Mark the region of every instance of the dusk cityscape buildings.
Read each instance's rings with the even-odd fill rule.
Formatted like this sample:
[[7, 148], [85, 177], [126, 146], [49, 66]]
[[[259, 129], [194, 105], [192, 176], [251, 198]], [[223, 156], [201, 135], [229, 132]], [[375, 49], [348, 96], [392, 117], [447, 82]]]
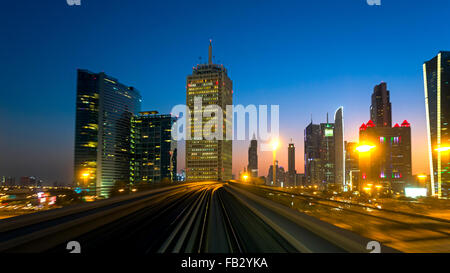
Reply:
[[[450, 65], [450, 51], [442, 51], [450, 45], [450, 36], [444, 35], [450, 1], [385, 1], [371, 0], [349, 1], [156, 1], [138, 0], [132, 2], [63, 0], [57, 4], [46, 1], [6, 1], [2, 8], [2, 91], [0, 105], [0, 254], [26, 253], [100, 255], [132, 255], [134, 259], [110, 260], [114, 263], [136, 264], [141, 260], [147, 270], [170, 272], [233, 271], [290, 272], [280, 267], [287, 265], [292, 269], [309, 268], [301, 259], [312, 260], [306, 253], [395, 253], [395, 260], [402, 268], [412, 261], [400, 261], [398, 253], [450, 253]], [[313, 266], [351, 267], [347, 261], [328, 262], [329, 255]], [[440, 254], [432, 265], [445, 266]]]
[[[77, 72], [77, 94], [74, 180], [76, 185], [95, 188], [99, 195], [107, 197], [110, 188], [118, 182], [155, 182], [163, 180], [177, 181], [177, 142], [171, 138], [171, 128], [176, 119], [170, 115], [159, 114], [155, 111], [140, 112], [141, 96], [135, 88], [123, 84], [102, 72], [97, 74], [80, 68]], [[306, 185], [316, 185], [323, 189], [344, 190], [363, 190], [372, 187], [380, 192], [403, 192], [413, 181], [411, 151], [411, 125], [405, 120], [392, 126], [392, 108], [389, 89], [384, 81], [374, 87], [371, 97], [370, 120], [359, 127], [359, 143], [344, 141], [344, 126], [343, 107], [339, 107], [334, 114], [334, 122], [327, 122], [317, 124], [311, 123], [304, 129], [304, 174], [301, 178]], [[223, 139], [208, 140], [203, 131], [208, 122], [218, 120], [214, 114], [204, 115], [207, 105], [219, 105], [223, 110], [223, 129], [232, 125], [232, 120], [227, 119], [226, 106], [232, 104], [232, 84], [223, 65], [212, 63], [212, 46], [210, 41], [208, 63], [197, 65], [187, 78], [186, 97], [192, 125], [186, 145], [186, 181], [231, 180], [232, 154], [232, 141], [225, 138], [226, 130], [222, 129]], [[429, 130], [430, 164], [431, 175], [429, 183], [430, 195], [447, 196], [449, 165], [446, 139], [448, 135], [447, 107], [449, 52], [440, 52], [437, 56], [424, 64], [425, 97]], [[269, 170], [267, 178], [270, 185], [287, 186], [300, 184], [295, 166], [295, 143], [288, 143], [288, 172], [276, 162], [277, 181], [272, 181], [273, 169]], [[258, 147], [255, 136], [249, 142], [247, 172], [252, 179], [258, 177]], [[14, 179], [2, 177], [2, 185], [15, 184]], [[367, 153], [355, 151], [362, 145], [372, 146]], [[195, 102], [201, 101], [201, 109], [195, 107]], [[199, 131], [203, 136], [198, 138]]]

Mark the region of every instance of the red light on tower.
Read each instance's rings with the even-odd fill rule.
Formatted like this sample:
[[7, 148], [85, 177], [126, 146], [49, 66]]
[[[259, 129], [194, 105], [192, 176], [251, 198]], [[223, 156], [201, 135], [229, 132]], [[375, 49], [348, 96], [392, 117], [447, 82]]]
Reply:
[[406, 120], [405, 119], [401, 125], [401, 127], [410, 127], [410, 123]]
[[399, 128], [400, 127], [398, 123], [397, 122], [394, 126], [394, 128]]
[[361, 131], [365, 131], [367, 128], [366, 124], [364, 123], [360, 126], [359, 130]]
[[369, 120], [366, 125], [368, 127], [375, 127], [375, 125], [372, 120]]

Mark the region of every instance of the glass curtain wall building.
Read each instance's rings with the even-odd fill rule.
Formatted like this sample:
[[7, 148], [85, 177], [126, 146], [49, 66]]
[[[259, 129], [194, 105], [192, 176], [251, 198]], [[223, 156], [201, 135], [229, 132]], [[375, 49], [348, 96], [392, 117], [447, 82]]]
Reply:
[[427, 128], [430, 172], [431, 194], [441, 197], [449, 197], [450, 183], [450, 137], [449, 133], [450, 111], [450, 52], [439, 52], [437, 56], [428, 61], [423, 64], [424, 89], [425, 95], [425, 102], [427, 118]]
[[161, 115], [154, 111], [142, 112], [137, 116], [133, 117], [132, 121], [131, 136], [131, 152], [130, 177], [130, 183], [146, 182], [151, 183], [163, 181], [176, 181], [177, 159], [177, 144], [175, 140], [172, 140], [171, 133], [172, 124], [177, 120], [169, 114]]
[[77, 81], [76, 112], [74, 167], [74, 181], [77, 186], [96, 188], [96, 195], [107, 197], [112, 186], [119, 181], [128, 182], [130, 162], [130, 136], [131, 118], [140, 111], [141, 101], [141, 96], [135, 88], [122, 84], [116, 79], [103, 73], [94, 73], [87, 70], [78, 70]]

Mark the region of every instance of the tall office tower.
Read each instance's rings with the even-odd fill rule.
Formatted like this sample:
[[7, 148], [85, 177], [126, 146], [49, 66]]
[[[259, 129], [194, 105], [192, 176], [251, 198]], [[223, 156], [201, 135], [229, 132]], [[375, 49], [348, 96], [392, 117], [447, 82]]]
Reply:
[[81, 186], [96, 187], [97, 195], [108, 197], [110, 188], [118, 181], [128, 182], [130, 162], [130, 129], [132, 116], [140, 111], [141, 97], [138, 91], [132, 87], [119, 83], [118, 80], [103, 73], [93, 73], [87, 70], [78, 70], [77, 85], [76, 108], [75, 146], [74, 163], [74, 182]]
[[320, 149], [321, 171], [321, 186], [327, 187], [334, 186], [335, 180], [335, 148], [334, 127], [335, 127], [334, 123], [328, 123], [328, 116], [327, 114], [327, 123], [320, 123]]
[[390, 93], [387, 89], [387, 84], [383, 82], [380, 84], [375, 86], [372, 96], [372, 103], [370, 107], [370, 119], [374, 122], [376, 127], [392, 127], [392, 114], [390, 98]]
[[296, 179], [295, 160], [295, 148], [294, 143], [289, 143], [288, 146], [288, 179], [287, 183], [292, 186], [296, 185]]
[[254, 135], [252, 141], [251, 139], [250, 145], [248, 151], [248, 166], [247, 171], [250, 172], [251, 177], [255, 177], [254, 178], [258, 177], [258, 164], [257, 145], [257, 141]]
[[357, 151], [358, 143], [356, 142], [349, 142], [345, 141], [345, 181], [348, 186], [348, 190], [356, 190], [360, 191], [362, 188], [359, 183], [359, 155]]
[[328, 122], [328, 113], [327, 115], [327, 122], [316, 125], [311, 122], [306, 128], [304, 133], [305, 155], [305, 176], [307, 184], [315, 184], [323, 188], [336, 187], [335, 182], [335, 140], [334, 133], [336, 124]]
[[131, 153], [130, 176], [130, 182], [134, 183], [143, 182], [153, 183], [160, 182], [165, 180], [170, 181], [177, 181], [176, 171], [177, 143], [171, 136], [171, 128], [176, 119], [169, 114], [161, 115], [156, 111], [148, 111], [146, 112], [140, 112], [139, 115], [132, 118], [131, 135]]
[[320, 126], [311, 122], [305, 129], [304, 132], [304, 162], [305, 166], [304, 170], [305, 174], [305, 184], [317, 184], [321, 181], [320, 168], [321, 170], [320, 159]]
[[397, 192], [402, 192], [407, 184], [411, 179], [412, 175], [411, 156], [411, 131], [410, 124], [405, 120], [401, 125], [397, 124], [393, 127], [376, 127], [374, 123], [370, 120], [367, 124], [363, 124], [360, 128], [359, 139], [359, 143], [373, 146], [373, 149], [359, 154], [360, 180], [362, 184], [371, 185], [379, 185], [378, 189], [393, 190]]
[[428, 143], [431, 186], [432, 195], [438, 195], [438, 197], [450, 197], [450, 136], [449, 132], [450, 114], [450, 52], [446, 51], [441, 51], [437, 56], [423, 64], [424, 85], [425, 95], [425, 102], [427, 118], [427, 123]]
[[337, 186], [345, 191], [349, 190], [345, 178], [345, 156], [344, 133], [344, 127], [343, 110], [342, 106], [336, 110], [334, 119], [335, 119], [334, 141], [335, 143], [335, 182]]
[[[232, 126], [232, 118], [226, 116], [226, 105], [232, 105], [232, 82], [227, 74], [227, 70], [221, 65], [212, 63], [212, 47], [210, 41], [209, 50], [209, 60], [207, 64], [200, 64], [193, 68], [192, 75], [187, 76], [187, 106], [191, 114], [190, 120], [191, 128], [189, 133], [191, 139], [186, 139], [186, 175], [187, 181], [204, 181], [208, 180], [219, 181], [224, 181], [232, 179], [232, 141], [226, 139], [226, 130]], [[205, 111], [205, 107], [217, 105], [222, 109], [223, 116], [218, 122], [220, 127], [220, 120], [222, 120], [222, 136], [222, 140], [213, 139], [203, 131], [213, 122], [217, 121], [219, 117], [211, 114], [209, 110]], [[194, 108], [195, 101], [202, 100], [202, 108], [198, 107]]]

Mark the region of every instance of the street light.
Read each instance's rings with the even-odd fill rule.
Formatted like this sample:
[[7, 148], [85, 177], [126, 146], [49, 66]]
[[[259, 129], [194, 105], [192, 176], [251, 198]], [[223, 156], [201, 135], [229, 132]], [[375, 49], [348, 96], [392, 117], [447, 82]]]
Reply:
[[244, 174], [243, 177], [244, 182], [247, 182], [248, 176], [247, 174]]
[[276, 151], [279, 145], [279, 143], [277, 139], [275, 139], [272, 141], [273, 157], [273, 183], [277, 184], [276, 183]]
[[442, 152], [450, 151], [450, 146], [442, 146], [444, 147], [439, 147], [435, 149], [435, 151]]
[[89, 174], [90, 173], [86, 172], [82, 174], [83, 179], [84, 177], [84, 181], [85, 187], [87, 185], [87, 181]]
[[[371, 169], [371, 152], [376, 146], [371, 144], [363, 143], [356, 147], [356, 151], [359, 152], [359, 161], [360, 173], [362, 173], [362, 178], [364, 181], [366, 174], [366, 172], [368, 169], [370, 173]], [[368, 190], [364, 188], [362, 188], [366, 191]], [[361, 183], [363, 182], [362, 180]]]

